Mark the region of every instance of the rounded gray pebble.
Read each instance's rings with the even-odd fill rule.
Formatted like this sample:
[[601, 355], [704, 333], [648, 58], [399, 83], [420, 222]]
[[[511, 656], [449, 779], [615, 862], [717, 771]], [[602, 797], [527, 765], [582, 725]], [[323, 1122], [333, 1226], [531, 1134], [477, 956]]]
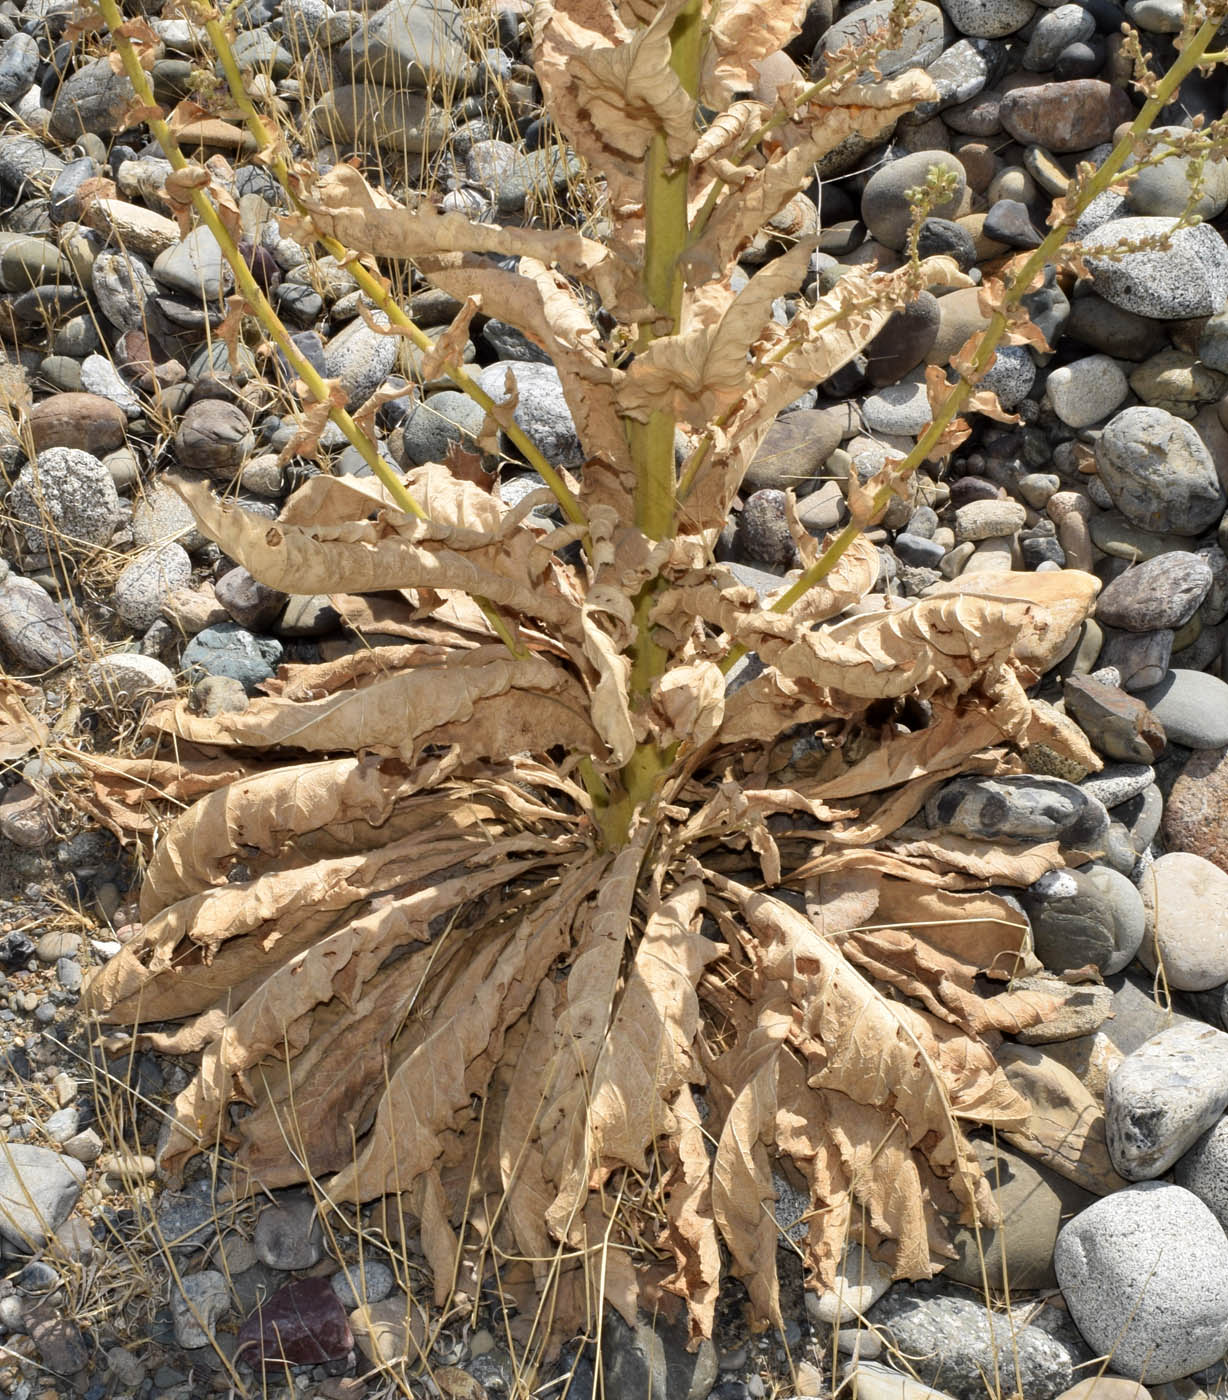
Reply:
[[1096, 1353], [1110, 1357], [1114, 1373], [1156, 1384], [1179, 1379], [1219, 1361], [1228, 1349], [1228, 1239], [1207, 1206], [1183, 1187], [1147, 1181], [1102, 1198], [1071, 1220], [1058, 1236], [1053, 1260], [1064, 1299], [1082, 1334]]

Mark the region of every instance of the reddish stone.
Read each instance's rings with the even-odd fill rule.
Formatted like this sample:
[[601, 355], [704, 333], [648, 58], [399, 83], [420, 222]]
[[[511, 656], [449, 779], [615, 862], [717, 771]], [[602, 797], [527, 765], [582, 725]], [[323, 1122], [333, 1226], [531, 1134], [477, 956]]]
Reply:
[[1194, 751], [1173, 787], [1165, 809], [1162, 830], [1168, 850], [1197, 854], [1228, 872], [1228, 748]]
[[1085, 151], [1096, 145], [1109, 142], [1117, 126], [1135, 116], [1133, 106], [1123, 90], [1097, 79], [1080, 79], [1015, 89], [1003, 97], [999, 111], [1002, 125], [1019, 143], [1039, 145], [1050, 153], [1060, 154]]
[[58, 394], [35, 405], [29, 414], [30, 429], [36, 453], [52, 447], [66, 447], [85, 450], [101, 455], [119, 448], [125, 441], [126, 416], [122, 408], [111, 400], [99, 395], [82, 392], [68, 392]]

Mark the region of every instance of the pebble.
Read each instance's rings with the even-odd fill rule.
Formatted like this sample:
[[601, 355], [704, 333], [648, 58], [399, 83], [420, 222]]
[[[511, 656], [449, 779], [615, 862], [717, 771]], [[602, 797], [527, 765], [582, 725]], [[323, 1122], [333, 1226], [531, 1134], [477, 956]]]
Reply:
[[331, 1276], [329, 1282], [342, 1305], [349, 1311], [364, 1302], [369, 1304], [382, 1301], [393, 1291], [396, 1281], [392, 1269], [377, 1260], [364, 1259], [361, 1263], [347, 1266]]
[[786, 414], [772, 424], [748, 466], [744, 480], [745, 490], [752, 491], [766, 488], [800, 490], [816, 477], [829, 456], [840, 444], [843, 437], [841, 415], [828, 409], [812, 409]]
[[1228, 684], [1209, 673], [1177, 668], [1170, 671], [1162, 682], [1137, 692], [1139, 697], [1163, 727], [1170, 742], [1201, 750], [1217, 749], [1228, 745]]
[[849, 1323], [861, 1317], [887, 1292], [893, 1281], [890, 1269], [874, 1259], [861, 1245], [854, 1242], [849, 1247], [838, 1268], [834, 1287], [822, 1293], [807, 1291], [805, 1297], [806, 1311], [815, 1321], [830, 1325]]
[[1091, 1205], [1062, 1229], [1055, 1251], [1055, 1266], [1065, 1302], [1089, 1345], [1102, 1356], [1111, 1357], [1113, 1370], [1152, 1385], [1180, 1379], [1217, 1362], [1228, 1349], [1228, 1240], [1210, 1210], [1195, 1195], [1179, 1186], [1152, 1181], [1130, 1186]]
[[65, 1221], [76, 1203], [85, 1178], [84, 1168], [77, 1161], [45, 1148], [10, 1141], [0, 1158], [0, 1235], [20, 1255], [42, 1248], [51, 1234]]
[[960, 777], [948, 783], [926, 803], [925, 814], [929, 826], [984, 839], [1004, 838], [1031, 841], [1056, 840], [1065, 845], [1094, 851], [1108, 829], [1109, 817], [1103, 806], [1072, 783], [1059, 778], [1028, 775], [994, 778]]
[[1160, 628], [1178, 629], [1189, 621], [1204, 600], [1212, 582], [1211, 566], [1197, 555], [1182, 551], [1172, 551], [1154, 557], [1129, 569], [1106, 586], [1097, 599], [1096, 616], [1102, 623], [1136, 632], [1145, 632]]
[[153, 263], [152, 274], [155, 281], [165, 287], [192, 297], [215, 301], [231, 289], [233, 282], [233, 273], [211, 231], [200, 224], [178, 242], [160, 252]]
[[940, 1291], [922, 1293], [916, 1284], [895, 1287], [869, 1311], [868, 1321], [888, 1339], [890, 1345], [909, 1358], [910, 1368], [922, 1382], [943, 1387], [943, 1391], [957, 1400], [983, 1400], [985, 1380], [1009, 1356], [1013, 1374], [1019, 1377], [1024, 1395], [1041, 1400], [1052, 1400], [1073, 1383], [1071, 1352], [1056, 1338], [1041, 1329], [986, 1308], [982, 1300]]
[[[512, 375], [519, 397], [513, 416], [516, 423], [539, 447], [551, 465], [575, 468], [584, 462], [584, 454], [563, 391], [557, 370], [551, 365], [517, 361], [499, 361], [478, 371], [474, 376], [477, 383], [500, 404], [507, 400], [506, 382], [508, 374]], [[506, 449], [518, 456], [509, 442]]]
[[163, 478], [159, 478], [134, 502], [131, 523], [134, 543], [141, 549], [177, 541], [189, 553], [202, 549], [207, 542], [199, 530], [192, 511], [184, 500]]
[[1148, 765], [1139, 763], [1131, 764], [1107, 764], [1100, 772], [1091, 774], [1079, 784], [1082, 789], [1098, 800], [1116, 817], [1114, 809], [1147, 789], [1154, 781], [1154, 769]]
[[1001, 38], [1013, 33], [1027, 23], [1037, 9], [1032, 0], [942, 0], [942, 8], [953, 25], [964, 34], [979, 38]]
[[1097, 470], [1117, 509], [1132, 523], [1158, 534], [1197, 535], [1219, 521], [1228, 503], [1207, 449], [1191, 425], [1161, 408], [1139, 406], [1123, 409], [1108, 422], [1096, 443]]
[[999, 108], [1000, 123], [1010, 135], [1023, 145], [1036, 145], [1053, 154], [1082, 152], [1110, 140], [1116, 126], [1135, 115], [1126, 92], [1098, 79], [1081, 79], [1072, 81], [1016, 88], [1004, 96]]
[[873, 432], [893, 436], [912, 437], [922, 432], [933, 416], [923, 378], [911, 376], [900, 383], [885, 387], [866, 397], [862, 404], [862, 415], [866, 428]]
[[264, 1209], [257, 1218], [252, 1244], [257, 1258], [269, 1267], [284, 1271], [310, 1269], [321, 1258], [323, 1233], [314, 1202], [309, 1195], [285, 1194], [275, 1204]]
[[57, 394], [35, 405], [27, 417], [35, 452], [57, 447], [88, 450], [96, 454], [104, 454], [122, 446], [125, 440], [126, 416], [120, 405], [95, 392]]
[[1171, 788], [1163, 815], [1164, 840], [1170, 851], [1195, 852], [1228, 872], [1228, 747], [1195, 751], [1191, 754]]
[[38, 583], [9, 572], [0, 581], [0, 643], [21, 667], [32, 672], [42, 672], [76, 659], [78, 647], [76, 626], [60, 604]]
[[1060, 973], [1091, 965], [1106, 975], [1120, 971], [1132, 961], [1144, 936], [1144, 914], [1142, 896], [1125, 877], [1106, 867], [1050, 871], [1019, 896], [1031, 923], [1036, 954], [1047, 969]]
[[154, 546], [137, 553], [123, 569], [115, 583], [114, 596], [117, 614], [126, 626], [141, 632], [145, 631], [161, 616], [163, 605], [172, 592], [189, 584], [192, 576], [191, 560], [181, 545], [173, 542]]
[[[1148, 216], [1132, 216], [1110, 220], [1084, 237], [1085, 258], [1096, 292], [1108, 301], [1141, 316], [1164, 320], [1214, 315], [1228, 300], [1228, 249], [1219, 233], [1207, 223], [1173, 231], [1173, 219]], [[1107, 250], [1124, 241], [1138, 241], [1171, 235], [1171, 246], [1161, 250], [1096, 257], [1097, 251]]]
[[272, 678], [282, 658], [282, 645], [273, 638], [259, 637], [231, 621], [205, 627], [185, 646], [181, 663], [184, 671], [195, 671], [211, 676], [226, 676], [240, 682], [250, 696], [264, 680]]
[[955, 537], [957, 542], [974, 541], [1012, 536], [1025, 524], [1026, 510], [1019, 502], [1003, 499], [973, 501], [959, 508], [955, 514]]
[[9, 497], [10, 509], [22, 525], [27, 545], [32, 551], [48, 553], [54, 550], [78, 552], [109, 543], [119, 518], [119, 498], [107, 467], [88, 451], [67, 447], [53, 447], [39, 453], [35, 464], [21, 468]]
[[1045, 382], [1046, 394], [1057, 417], [1071, 428], [1086, 428], [1107, 418], [1117, 410], [1129, 393], [1129, 384], [1124, 373], [1115, 361], [1107, 355], [1099, 354], [1085, 357], [1054, 369], [1048, 375]]
[[230, 1290], [224, 1275], [214, 1270], [205, 1270], [197, 1273], [183, 1275], [179, 1286], [172, 1289], [171, 1306], [175, 1339], [180, 1346], [191, 1351], [211, 1344], [216, 1325], [230, 1310]]
[[1228, 983], [1228, 873], [1200, 855], [1186, 851], [1170, 851], [1152, 862], [1142, 880], [1142, 897], [1146, 903], [1151, 934], [1141, 959], [1153, 971], [1162, 964], [1167, 983], [1179, 991], [1203, 991]]
[[1172, 1027], [1157, 1034], [1125, 1058], [1110, 1077], [1105, 1094], [1106, 1137], [1115, 1169], [1128, 1180], [1137, 1181], [1162, 1176], [1195, 1140], [1228, 1108], [1228, 1034], [1209, 1026], [1191, 1023]]
[[102, 657], [88, 668], [84, 679], [87, 689], [97, 701], [125, 712], [149, 699], [171, 697], [175, 692], [175, 674], [162, 662], [151, 656], [119, 652]]
[[[325, 370], [329, 378], [336, 378], [347, 394], [349, 407], [354, 408], [366, 402], [392, 371], [397, 359], [399, 341], [395, 335], [383, 333], [359, 317], [352, 321], [328, 341], [324, 350]], [[376, 327], [390, 325], [384, 312], [371, 309], [368, 313]]]
[[963, 166], [949, 151], [927, 150], [903, 156], [880, 167], [866, 184], [861, 201], [861, 216], [872, 237], [885, 247], [898, 251], [904, 247], [913, 212], [905, 193], [910, 189], [923, 185], [932, 166], [949, 172], [955, 179], [955, 190], [950, 198], [935, 205], [930, 213], [937, 218], [955, 218], [966, 187], [966, 176]]

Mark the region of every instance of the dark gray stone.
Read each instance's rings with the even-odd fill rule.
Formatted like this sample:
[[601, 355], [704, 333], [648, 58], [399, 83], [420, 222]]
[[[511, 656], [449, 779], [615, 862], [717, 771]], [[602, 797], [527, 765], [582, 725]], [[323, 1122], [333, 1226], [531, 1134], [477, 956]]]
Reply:
[[0, 643], [22, 668], [34, 672], [41, 672], [74, 660], [79, 649], [76, 626], [61, 607], [38, 583], [9, 572], [0, 584]]
[[687, 1350], [687, 1330], [684, 1323], [668, 1323], [661, 1317], [651, 1320], [641, 1315], [632, 1329], [614, 1309], [607, 1309], [602, 1330], [602, 1357], [605, 1395], [614, 1400], [706, 1400], [717, 1377], [717, 1353], [711, 1341], [703, 1340], [694, 1352]]
[[1069, 847], [1097, 851], [1109, 824], [1108, 813], [1098, 801], [1063, 779], [1029, 774], [996, 778], [960, 777], [945, 785], [925, 806], [926, 819], [930, 826], [984, 839], [1004, 838], [1031, 841], [1056, 840]]
[[206, 628], [189, 642], [183, 653], [182, 664], [185, 671], [215, 676], [228, 676], [242, 683], [247, 693], [252, 694], [262, 682], [272, 677], [282, 658], [282, 645], [274, 639], [256, 636], [234, 623], [219, 623]]

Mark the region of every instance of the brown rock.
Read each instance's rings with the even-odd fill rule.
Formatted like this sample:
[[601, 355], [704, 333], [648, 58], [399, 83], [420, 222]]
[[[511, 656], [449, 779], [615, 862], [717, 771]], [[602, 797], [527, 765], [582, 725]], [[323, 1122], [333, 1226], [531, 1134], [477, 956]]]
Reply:
[[218, 479], [229, 481], [237, 474], [246, 458], [254, 449], [255, 439], [247, 416], [236, 405], [217, 398], [206, 398], [191, 404], [184, 414], [175, 437], [176, 458], [181, 467], [204, 472]]
[[826, 409], [801, 410], [783, 415], [771, 425], [746, 472], [745, 487], [748, 491], [763, 489], [800, 489], [810, 484], [830, 454], [841, 444], [843, 424], [838, 411]]
[[1077, 722], [1093, 745], [1102, 755], [1119, 761], [1150, 764], [1165, 749], [1166, 737], [1162, 727], [1144, 703], [1118, 687], [1106, 685], [1083, 675], [1072, 675], [1064, 682], [1064, 697], [1067, 714]]
[[162, 602], [162, 616], [186, 636], [194, 636], [207, 627], [229, 620], [229, 615], [216, 597], [211, 584], [200, 589], [182, 588], [172, 591]]
[[37, 850], [47, 845], [55, 839], [56, 832], [54, 818], [47, 800], [26, 782], [19, 782], [6, 791], [0, 803], [0, 834], [13, 844], [25, 849]]
[[29, 414], [29, 424], [36, 452], [40, 452], [53, 447], [66, 447], [90, 451], [99, 457], [121, 446], [125, 440], [126, 415], [119, 405], [100, 395], [82, 392], [59, 393], [35, 405]]
[[1171, 790], [1165, 810], [1162, 828], [1168, 850], [1195, 853], [1228, 873], [1228, 748], [1194, 751]]
[[1115, 127], [1135, 115], [1126, 92], [1098, 79], [1078, 79], [1017, 89], [1004, 96], [999, 109], [1000, 119], [1004, 128], [1021, 143], [1038, 145], [1052, 153], [1082, 152], [1096, 145], [1110, 141]]

